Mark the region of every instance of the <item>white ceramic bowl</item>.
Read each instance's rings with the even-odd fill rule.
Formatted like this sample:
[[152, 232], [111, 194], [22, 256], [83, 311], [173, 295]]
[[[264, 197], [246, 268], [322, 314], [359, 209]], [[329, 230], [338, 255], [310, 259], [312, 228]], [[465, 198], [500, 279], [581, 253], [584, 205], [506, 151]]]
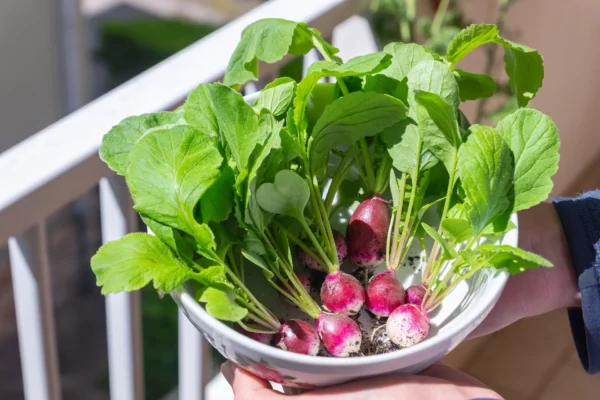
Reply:
[[[497, 301], [508, 279], [508, 273], [487, 268], [477, 273], [469, 281], [461, 283], [430, 316], [432, 325], [428, 337], [417, 345], [384, 354], [348, 358], [314, 357], [289, 352], [257, 342], [237, 332], [226, 324], [211, 317], [195, 299], [189, 287], [184, 284], [170, 294], [191, 322], [224, 357], [260, 377], [289, 387], [310, 388], [327, 386], [359, 378], [396, 372], [405, 373], [417, 373], [438, 361], [465, 339], [486, 317]], [[249, 279], [248, 286], [261, 289], [252, 291], [262, 302], [279, 316], [287, 318], [302, 318], [301, 314], [286, 306], [264, 280], [259, 269]], [[420, 281], [419, 274], [409, 267], [405, 266], [396, 271], [405, 288]], [[517, 246], [518, 230], [514, 229], [505, 234], [497, 243]], [[347, 221], [349, 215], [347, 210], [345, 215], [339, 215], [334, 226], [342, 227]], [[418, 255], [418, 249], [413, 248], [409, 254]], [[255, 95], [245, 99], [250, 103], [254, 101]], [[511, 220], [517, 226], [516, 213]], [[378, 269], [384, 270], [384, 265]]]

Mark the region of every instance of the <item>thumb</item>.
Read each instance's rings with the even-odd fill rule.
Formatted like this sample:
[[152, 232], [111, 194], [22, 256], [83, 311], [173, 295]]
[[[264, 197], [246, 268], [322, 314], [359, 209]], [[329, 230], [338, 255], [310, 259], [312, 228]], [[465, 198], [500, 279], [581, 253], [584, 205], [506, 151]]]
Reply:
[[235, 400], [253, 400], [257, 399], [266, 400], [273, 400], [282, 399], [281, 395], [273, 390], [268, 382], [238, 367], [231, 362], [227, 362], [222, 365], [221, 370], [226, 379], [232, 387]]

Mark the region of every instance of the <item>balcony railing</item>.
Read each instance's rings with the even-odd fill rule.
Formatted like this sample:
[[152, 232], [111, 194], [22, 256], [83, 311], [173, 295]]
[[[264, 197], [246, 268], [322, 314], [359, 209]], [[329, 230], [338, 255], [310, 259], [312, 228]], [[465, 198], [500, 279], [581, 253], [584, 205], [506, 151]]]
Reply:
[[[102, 242], [114, 240], [134, 229], [135, 220], [126, 188], [99, 159], [97, 154], [103, 135], [114, 125], [127, 116], [170, 109], [181, 103], [192, 89], [200, 83], [216, 81], [222, 78], [230, 56], [245, 26], [258, 19], [272, 17], [304, 21], [317, 28], [340, 48], [344, 58], [373, 51], [376, 47], [366, 21], [359, 17], [350, 18], [360, 10], [360, 0], [271, 0], [223, 27], [209, 36], [52, 125], [0, 155], [0, 247], [8, 242], [12, 275], [25, 399], [30, 400], [60, 400], [61, 394], [51, 283], [52, 268], [61, 268], [48, 262], [46, 218], [99, 183], [100, 194]], [[139, 293], [107, 295], [106, 306], [110, 393], [112, 400], [140, 400], [144, 398], [142, 365], [140, 301]], [[179, 400], [226, 399], [231, 395], [222, 377], [212, 378], [210, 356], [200, 335], [181, 313], [179, 319], [179, 384], [177, 392]], [[279, 65], [263, 65], [260, 70], [262, 80], [275, 76]], [[316, 57], [311, 52], [305, 57]]]

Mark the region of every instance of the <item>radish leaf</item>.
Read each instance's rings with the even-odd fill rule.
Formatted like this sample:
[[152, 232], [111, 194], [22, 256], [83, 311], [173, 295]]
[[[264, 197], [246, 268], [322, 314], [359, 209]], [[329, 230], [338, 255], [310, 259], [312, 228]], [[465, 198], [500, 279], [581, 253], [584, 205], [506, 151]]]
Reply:
[[381, 72], [385, 76], [392, 78], [400, 82], [407, 77], [412, 68], [423, 61], [430, 60], [436, 60], [432, 52], [432, 51], [420, 45], [411, 43], [390, 43], [383, 48], [383, 51], [391, 55], [392, 61], [391, 65]]
[[487, 225], [508, 208], [509, 204], [509, 191], [513, 182], [513, 173], [512, 156], [509, 148], [502, 136], [496, 132], [494, 128], [474, 124], [470, 129], [471, 133], [466, 141], [461, 147], [458, 154], [458, 169], [461, 182], [466, 194], [467, 200], [465, 204], [465, 208], [472, 226], [474, 236], [479, 236]]
[[[224, 85], [237, 87], [249, 81], [258, 79], [258, 60], [273, 64], [288, 54], [304, 55], [314, 47], [313, 42], [313, 35], [318, 35], [318, 31], [311, 29], [304, 23], [299, 23], [287, 20], [274, 18], [267, 18], [255, 22], [246, 27], [242, 33], [241, 39], [232, 55], [225, 73]], [[332, 53], [338, 52], [335, 48], [329, 46], [328, 51]]]
[[163, 292], [169, 292], [193, 276], [195, 272], [189, 268], [174, 255], [169, 247], [156, 237], [143, 233], [131, 233], [118, 240], [107, 243], [101, 247], [99, 251], [91, 258], [91, 265], [97, 279], [97, 285], [102, 287], [102, 294], [116, 293], [124, 291], [132, 291], [142, 288], [152, 281], [156, 290]]
[[448, 45], [447, 53], [445, 57], [452, 66], [456, 65], [463, 57], [481, 45], [492, 42], [498, 37], [498, 29], [495, 25], [485, 24], [473, 24], [462, 30], [452, 39]]
[[272, 115], [277, 117], [286, 113], [288, 108], [291, 104], [293, 99], [296, 87], [296, 82], [290, 78], [284, 77], [277, 79], [265, 86], [258, 96], [255, 106], [259, 111], [262, 108], [266, 109], [272, 113]]
[[458, 150], [462, 143], [462, 139], [459, 130], [455, 109], [437, 94], [421, 91], [416, 91], [414, 95], [415, 99], [418, 103], [417, 111], [419, 124], [419, 135], [423, 138], [423, 142], [426, 148], [434, 154], [444, 165], [449, 172], [455, 169], [455, 160]]
[[474, 249], [474, 251], [479, 253], [480, 257], [487, 260], [488, 265], [500, 269], [506, 269], [509, 273], [514, 274], [522, 272], [528, 269], [540, 267], [552, 267], [552, 263], [542, 257], [518, 248], [506, 245], [500, 245], [484, 244]]
[[248, 313], [247, 309], [239, 306], [235, 301], [235, 292], [230, 289], [226, 289], [209, 286], [205, 286], [198, 290], [195, 296], [199, 302], [206, 303], [205, 307], [207, 312], [216, 319], [232, 322], [240, 321], [245, 318]]
[[[453, 74], [450, 70], [444, 63], [436, 61], [425, 61], [420, 63], [411, 70], [408, 75], [408, 87], [410, 90], [408, 99], [410, 107], [414, 107], [416, 103], [413, 98], [412, 92], [423, 91], [433, 93], [439, 96], [455, 110], [460, 106], [459, 87]], [[413, 111], [410, 115], [414, 118], [416, 115]]]
[[381, 94], [387, 94], [391, 96], [399, 98], [397, 95], [397, 90], [400, 83], [398, 80], [389, 77], [383, 74], [377, 74], [375, 75], [368, 75], [365, 77], [365, 81], [363, 90], [366, 92], [375, 92]]
[[496, 90], [496, 85], [494, 80], [487, 75], [470, 73], [459, 69], [454, 70], [454, 75], [459, 86], [460, 100], [462, 101], [473, 100], [490, 97], [494, 95]]
[[379, 72], [390, 65], [390, 56], [385, 53], [379, 52], [368, 55], [356, 57], [341, 65], [328, 61], [318, 61], [312, 64], [308, 74], [298, 85], [293, 103], [294, 107], [294, 119], [298, 132], [302, 133], [307, 130], [308, 125], [306, 113], [307, 103], [310, 95], [313, 89], [319, 80], [327, 76], [339, 78], [350, 76], [363, 76]]
[[170, 129], [155, 130], [140, 139], [131, 153], [127, 180], [137, 211], [163, 224], [183, 231], [194, 237], [201, 249], [214, 248], [214, 238], [208, 226], [196, 222], [194, 215], [195, 207], [204, 193], [219, 177], [219, 168], [222, 162], [221, 156], [209, 137], [188, 126], [176, 126]]
[[160, 112], [152, 114], [146, 114], [126, 118], [117, 125], [112, 128], [108, 133], [103, 136], [102, 144], [99, 154], [101, 159], [114, 171], [121, 176], [125, 176], [129, 165], [129, 159], [131, 151], [137, 142], [145, 133], [154, 128], [177, 124], [185, 124], [181, 113], [171, 112]]
[[220, 84], [201, 84], [189, 95], [185, 105], [185, 113], [186, 121], [207, 135], [217, 135], [220, 139], [222, 144], [226, 143], [239, 170], [243, 171], [248, 168], [248, 161], [255, 147], [259, 145], [262, 132], [259, 128], [259, 118], [250, 105], [245, 102], [241, 94], [232, 89]]
[[248, 188], [243, 199], [245, 206], [245, 217], [244, 222], [254, 226], [259, 232], [263, 232], [267, 224], [267, 218], [262, 211], [257, 203], [256, 192], [257, 187], [266, 180], [265, 174], [259, 177], [259, 172], [262, 168], [263, 171], [268, 168], [263, 168], [264, 163], [274, 150], [280, 149], [282, 144], [280, 135], [281, 127], [284, 121], [277, 123], [273, 121], [273, 128], [270, 130], [269, 135], [264, 145], [260, 147], [258, 152], [252, 162], [252, 166], [248, 178]]
[[509, 77], [509, 85], [514, 96], [516, 96], [519, 106], [524, 107], [533, 99], [542, 85], [544, 76], [543, 59], [541, 55], [534, 49], [500, 38], [496, 41], [505, 48], [505, 55], [504, 59], [506, 72]]
[[463, 242], [470, 238], [473, 234], [473, 230], [469, 221], [463, 219], [455, 218], [446, 218], [441, 224], [443, 232], [449, 237], [450, 237], [453, 244], [458, 244]]
[[140, 215], [143, 221], [151, 231], [157, 237], [161, 240], [184, 259], [192, 259], [195, 250], [193, 240], [186, 237], [179, 231], [175, 229], [160, 223], [142, 214]]
[[222, 169], [216, 181], [208, 189], [200, 199], [200, 221], [206, 224], [213, 222], [221, 222], [226, 220], [230, 214], [233, 207], [234, 188], [235, 180], [234, 173], [230, 166], [226, 165]]
[[[422, 142], [422, 138], [419, 134], [418, 125], [411, 119], [408, 118], [386, 129], [382, 132], [381, 137], [388, 148], [388, 152], [393, 160], [393, 166], [400, 171], [412, 174], [418, 161], [420, 165], [419, 170], [423, 171], [433, 167], [438, 161], [428, 149], [418, 142]], [[420, 156], [417, 152], [420, 146]]]
[[330, 152], [336, 145], [351, 144], [364, 137], [376, 135], [385, 129], [403, 120], [406, 116], [406, 106], [399, 100], [390, 96], [369, 92], [355, 92], [336, 100], [327, 107], [313, 129], [309, 160], [313, 171], [318, 171], [325, 167]]
[[441, 245], [444, 253], [444, 259], [449, 260], [453, 259], [457, 257], [457, 253], [455, 249], [433, 228], [422, 221], [421, 225], [429, 236], [433, 238], [437, 242]]
[[498, 131], [506, 141], [514, 156], [514, 201], [513, 212], [526, 209], [545, 200], [553, 187], [552, 177], [558, 169], [560, 140], [557, 127], [550, 118], [537, 110], [529, 109], [520, 109], [502, 120], [498, 125]]
[[273, 183], [265, 183], [260, 186], [255, 194], [260, 207], [269, 212], [275, 214], [284, 215], [299, 219], [303, 219], [304, 210], [308, 202], [310, 195], [309, 187], [305, 180], [296, 173], [290, 170], [282, 170], [276, 175]]
[[255, 265], [261, 268], [266, 278], [270, 280], [274, 277], [274, 273], [270, 269], [268, 264], [264, 260], [262, 256], [253, 252], [249, 250], [242, 250], [241, 252], [245, 258]]

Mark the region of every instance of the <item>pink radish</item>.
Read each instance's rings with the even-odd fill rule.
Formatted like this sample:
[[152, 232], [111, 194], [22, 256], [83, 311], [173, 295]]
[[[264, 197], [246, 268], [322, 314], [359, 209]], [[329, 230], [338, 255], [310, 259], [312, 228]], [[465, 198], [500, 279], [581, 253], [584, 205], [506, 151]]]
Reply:
[[316, 327], [324, 347], [330, 354], [336, 357], [347, 357], [360, 351], [362, 338], [360, 329], [357, 323], [349, 317], [339, 314], [333, 314], [323, 313], [317, 318]]
[[352, 315], [358, 313], [364, 304], [365, 300], [365, 293], [363, 288], [359, 281], [354, 277], [339, 270], [327, 275], [320, 291], [321, 301], [325, 309], [331, 312]]
[[262, 333], [250, 332], [239, 326], [237, 326], [235, 330], [249, 338], [264, 344], [270, 345], [272, 343], [274, 334]]
[[424, 295], [425, 295], [427, 288], [424, 284], [420, 283], [422, 284], [417, 284], [410, 287], [406, 289], [406, 302], [412, 304], [417, 305], [415, 306], [420, 307], [422, 303]]
[[376, 194], [361, 203], [354, 212], [348, 225], [346, 237], [350, 259], [357, 265], [366, 268], [373, 268], [385, 260], [387, 235], [390, 222], [390, 212], [387, 205], [387, 201]]
[[347, 246], [346, 239], [342, 233], [336, 230], [333, 230], [334, 243], [335, 243], [337, 255], [338, 257], [339, 265], [343, 264], [345, 258], [346, 258], [348, 251]]
[[386, 329], [387, 335], [392, 342], [401, 347], [409, 347], [422, 341], [428, 335], [430, 324], [428, 315], [418, 307], [412, 304], [404, 304], [395, 309], [390, 315], [386, 324]]
[[302, 248], [298, 247], [297, 256], [300, 265], [308, 269], [313, 270], [320, 271], [324, 271], [323, 266], [318, 262]]
[[[310, 255], [303, 249], [299, 247], [297, 253], [298, 260], [301, 265], [306, 268], [319, 271], [324, 271], [324, 267], [320, 264]], [[341, 265], [347, 255], [347, 247], [346, 240], [343, 234], [336, 230], [332, 231], [336, 248], [339, 264]]]
[[320, 347], [319, 335], [313, 326], [306, 322], [301, 320], [291, 320], [282, 323], [280, 331], [276, 335], [274, 340], [275, 346], [288, 351], [301, 354], [316, 356]]
[[[300, 272], [295, 272], [299, 282], [303, 288], [304, 288], [307, 293], [310, 293], [310, 281], [308, 277], [304, 274]], [[281, 294], [280, 293], [281, 298], [287, 303], [291, 305], [293, 305], [293, 304], [288, 298]], [[286, 281], [290, 287], [294, 288], [294, 290], [296, 290], [294, 285], [291, 280]], [[288, 294], [292, 295], [292, 297], [294, 297], [290, 292], [285, 286], [282, 286], [282, 289]]]
[[378, 317], [387, 317], [398, 307], [404, 303], [405, 297], [405, 291], [402, 284], [396, 276], [394, 271], [388, 270], [388, 271], [377, 274], [371, 278], [366, 288], [366, 306], [368, 310]]

